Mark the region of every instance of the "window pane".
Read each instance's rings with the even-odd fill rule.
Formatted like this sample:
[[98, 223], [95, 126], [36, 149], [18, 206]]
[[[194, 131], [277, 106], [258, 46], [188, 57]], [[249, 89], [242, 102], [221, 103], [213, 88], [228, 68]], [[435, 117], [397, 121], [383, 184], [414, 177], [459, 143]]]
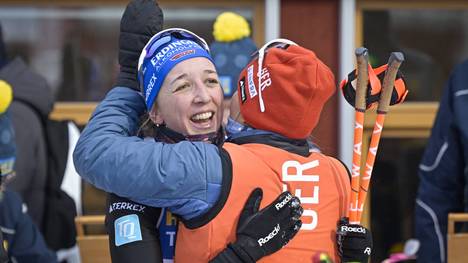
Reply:
[[[43, 7], [0, 7], [0, 22], [2, 23], [7, 50], [10, 58], [20, 56], [40, 74], [46, 78], [55, 96], [57, 101], [100, 101], [113, 84], [118, 72], [118, 40], [120, 20], [125, 6], [116, 6], [99, 7], [59, 7], [55, 8]], [[213, 40], [212, 31], [212, 25], [217, 15], [229, 9], [215, 8], [181, 8], [163, 7], [165, 22], [163, 27], [182, 27], [194, 31], [209, 43]], [[235, 11], [242, 15], [251, 23], [253, 11], [248, 8], [230, 8], [229, 11]]]
[[112, 85], [118, 70], [117, 43], [120, 18], [124, 10], [123, 6], [101, 8], [0, 8], [0, 15], [9, 57], [20, 56], [40, 74], [46, 78], [57, 100], [64, 101], [85, 101], [101, 99]]
[[468, 38], [468, 10], [452, 10], [418, 9], [407, 10], [398, 9], [380, 11], [370, 10], [364, 11], [364, 44], [369, 50], [373, 66], [385, 64], [391, 51], [401, 51], [405, 54], [406, 60], [401, 67], [406, 79], [409, 91], [407, 101], [438, 101], [445, 82], [454, 66], [468, 57], [468, 46], [466, 42]]
[[414, 207], [418, 183], [418, 169], [420, 160], [422, 156], [427, 139], [391, 139], [383, 138], [380, 143], [374, 168], [372, 178], [370, 189], [371, 197], [371, 227], [373, 236], [374, 248], [372, 256], [372, 262], [380, 262], [386, 258], [393, 252], [401, 251], [405, 241], [414, 237]]

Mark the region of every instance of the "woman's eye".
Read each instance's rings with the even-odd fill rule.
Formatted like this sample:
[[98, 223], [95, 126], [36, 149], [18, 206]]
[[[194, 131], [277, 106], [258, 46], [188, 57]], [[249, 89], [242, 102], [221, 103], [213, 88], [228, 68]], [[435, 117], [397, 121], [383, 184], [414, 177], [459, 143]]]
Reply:
[[180, 91], [189, 87], [189, 84], [187, 83], [183, 84], [182, 84], [176, 87], [177, 88], [173, 91], [175, 92]]
[[219, 83], [218, 79], [214, 78], [208, 78], [207, 81], [209, 84], [219, 84]]

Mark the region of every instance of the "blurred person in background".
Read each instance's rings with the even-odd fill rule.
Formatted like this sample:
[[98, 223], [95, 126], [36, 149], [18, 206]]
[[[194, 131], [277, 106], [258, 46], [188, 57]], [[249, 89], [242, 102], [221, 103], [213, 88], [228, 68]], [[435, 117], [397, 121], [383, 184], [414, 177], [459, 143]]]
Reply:
[[3, 238], [0, 242], [8, 257], [12, 262], [25, 263], [49, 263], [58, 262], [55, 253], [48, 249], [42, 236], [38, 228], [27, 213], [27, 207], [23, 203], [20, 196], [15, 192], [10, 190], [4, 189], [6, 183], [14, 177], [14, 170], [16, 155], [15, 134], [8, 108], [12, 98], [12, 91], [10, 85], [6, 82], [0, 79], [0, 228]]
[[14, 98], [10, 108], [11, 117], [16, 133], [17, 152], [16, 159], [16, 172], [18, 176], [8, 185], [9, 188], [19, 193], [23, 199], [28, 208], [28, 212], [35, 223], [42, 229], [45, 204], [47, 172], [47, 148], [42, 123], [42, 119], [47, 117], [53, 106], [53, 96], [44, 78], [31, 70], [21, 58], [17, 57], [11, 60], [8, 58], [0, 24], [0, 78], [6, 81], [12, 86], [14, 94]]
[[[419, 166], [419, 176], [420, 182], [417, 195], [415, 211], [415, 221], [416, 237], [421, 243], [417, 258], [419, 262], [447, 262], [447, 232], [448, 214], [452, 212], [468, 212], [468, 90], [467, 86], [468, 80], [468, 60], [465, 60], [454, 69], [447, 83], [440, 101], [438, 112], [423, 156]], [[466, 224], [462, 227], [467, 228]]]
[[257, 49], [254, 41], [250, 38], [251, 30], [246, 19], [238, 14], [231, 12], [222, 12], [216, 19], [213, 25], [213, 34], [215, 41], [210, 45], [210, 49], [224, 95], [224, 110], [223, 123], [226, 124], [229, 114], [230, 100], [237, 88], [237, 81], [240, 73], [250, 60], [250, 57]]
[[58, 121], [49, 119], [49, 115], [53, 107], [54, 99], [45, 78], [36, 73], [19, 57], [9, 60], [2, 37], [0, 37], [0, 67], [0, 79], [6, 80], [11, 86], [14, 94], [10, 109], [11, 117], [16, 133], [17, 154], [16, 159], [16, 177], [8, 184], [8, 188], [19, 193], [27, 206], [28, 213], [39, 228], [49, 247], [58, 253], [60, 259], [68, 258], [72, 262], [76, 262], [78, 255], [74, 217], [81, 212], [81, 184], [80, 178], [74, 170], [73, 163], [68, 158], [71, 154], [79, 132], [75, 125], [67, 121]]

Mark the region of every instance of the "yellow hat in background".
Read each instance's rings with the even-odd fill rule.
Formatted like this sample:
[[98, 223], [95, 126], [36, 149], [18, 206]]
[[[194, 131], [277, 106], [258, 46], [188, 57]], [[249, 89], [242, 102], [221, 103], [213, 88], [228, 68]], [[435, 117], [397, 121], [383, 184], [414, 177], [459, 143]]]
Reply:
[[6, 81], [2, 80], [0, 80], [0, 114], [5, 112], [8, 108], [13, 98], [13, 94], [11, 86]]
[[216, 41], [221, 42], [229, 42], [239, 40], [246, 37], [250, 36], [250, 28], [248, 23], [246, 19], [240, 15], [232, 12], [222, 12], [216, 19], [213, 26], [213, 35]]

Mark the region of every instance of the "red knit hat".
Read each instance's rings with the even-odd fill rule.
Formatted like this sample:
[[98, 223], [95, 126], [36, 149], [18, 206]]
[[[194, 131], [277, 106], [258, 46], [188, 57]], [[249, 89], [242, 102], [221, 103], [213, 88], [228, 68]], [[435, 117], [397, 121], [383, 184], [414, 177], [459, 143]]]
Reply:
[[[258, 129], [272, 131], [292, 139], [303, 139], [308, 137], [318, 122], [323, 106], [335, 91], [335, 83], [333, 73], [323, 62], [318, 59], [314, 52], [299, 46], [289, 40], [275, 40], [266, 45], [259, 50], [259, 56], [251, 61], [240, 74], [238, 85], [238, 92], [241, 114], [247, 124]], [[288, 43], [282, 47], [273, 47], [266, 50], [273, 43]]]

